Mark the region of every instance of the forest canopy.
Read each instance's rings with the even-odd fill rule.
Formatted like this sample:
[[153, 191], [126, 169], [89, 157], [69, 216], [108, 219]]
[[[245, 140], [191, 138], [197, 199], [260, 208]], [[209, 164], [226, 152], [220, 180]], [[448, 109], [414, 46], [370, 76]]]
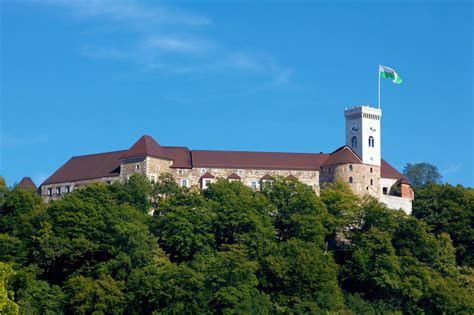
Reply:
[[470, 314], [474, 313], [473, 231], [474, 189], [429, 183], [416, 189], [413, 215], [390, 209], [373, 199], [355, 197], [346, 183], [338, 182], [327, 185], [319, 197], [307, 186], [296, 180], [277, 178], [258, 193], [237, 181], [219, 180], [203, 191], [178, 187], [171, 175], [164, 175], [156, 183], [134, 174], [127, 183], [95, 184], [75, 190], [62, 199], [46, 204], [34, 191], [0, 185], [0, 314], [316, 314]]

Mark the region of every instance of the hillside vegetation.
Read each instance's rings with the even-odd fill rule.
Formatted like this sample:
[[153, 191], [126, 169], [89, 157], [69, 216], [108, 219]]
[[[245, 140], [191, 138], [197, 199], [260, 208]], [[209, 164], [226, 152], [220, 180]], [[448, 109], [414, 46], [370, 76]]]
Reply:
[[239, 182], [220, 180], [204, 191], [179, 188], [171, 176], [164, 176], [155, 184], [143, 177], [134, 174], [126, 184], [97, 184], [75, 190], [61, 200], [45, 204], [35, 192], [0, 185], [0, 314], [186, 314], [474, 314], [473, 230], [474, 194], [472, 189], [435, 184], [418, 188], [412, 216], [388, 208], [372, 199], [355, 197], [346, 184], [338, 182], [327, 186], [318, 198], [311, 188], [295, 180], [277, 179], [261, 192], [255, 192]]

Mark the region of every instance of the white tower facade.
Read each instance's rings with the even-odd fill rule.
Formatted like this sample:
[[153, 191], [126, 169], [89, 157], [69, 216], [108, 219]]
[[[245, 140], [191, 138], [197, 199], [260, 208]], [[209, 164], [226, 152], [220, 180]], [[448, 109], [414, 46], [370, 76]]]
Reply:
[[345, 111], [346, 125], [346, 145], [353, 149], [361, 159], [364, 164], [368, 164], [380, 166], [381, 162], [381, 138], [380, 123], [382, 114], [381, 109], [375, 108], [368, 106], [357, 106], [355, 107], [347, 108]]

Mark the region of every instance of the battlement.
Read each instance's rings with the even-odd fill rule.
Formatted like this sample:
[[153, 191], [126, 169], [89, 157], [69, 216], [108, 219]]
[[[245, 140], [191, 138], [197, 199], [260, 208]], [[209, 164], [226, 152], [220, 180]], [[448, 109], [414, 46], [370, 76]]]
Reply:
[[382, 115], [382, 113], [381, 109], [375, 108], [367, 105], [363, 105], [361, 106], [357, 106], [346, 108], [344, 112], [346, 118], [357, 116], [358, 117], [364, 116], [368, 118], [373, 117], [379, 117], [379, 119]]

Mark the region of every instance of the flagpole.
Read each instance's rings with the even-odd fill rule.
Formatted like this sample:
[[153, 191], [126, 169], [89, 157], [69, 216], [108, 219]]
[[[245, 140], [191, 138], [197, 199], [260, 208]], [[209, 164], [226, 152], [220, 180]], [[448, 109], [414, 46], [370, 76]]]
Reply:
[[379, 64], [378, 75], [378, 109], [380, 109], [380, 66]]

